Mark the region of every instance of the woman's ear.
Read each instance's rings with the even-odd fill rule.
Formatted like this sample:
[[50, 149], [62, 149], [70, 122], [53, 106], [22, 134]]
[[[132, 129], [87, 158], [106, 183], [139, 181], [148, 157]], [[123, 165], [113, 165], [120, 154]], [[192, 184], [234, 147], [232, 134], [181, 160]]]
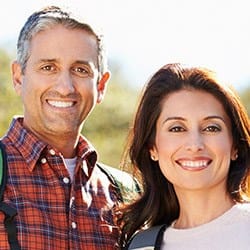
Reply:
[[234, 145], [233, 144], [231, 151], [231, 160], [234, 161], [238, 158], [238, 150], [236, 146]]
[[111, 75], [109, 71], [108, 71], [104, 73], [98, 83], [97, 89], [98, 91], [97, 103], [100, 103], [103, 99], [106, 91], [108, 80], [110, 79], [110, 75]]
[[231, 154], [231, 160], [234, 161], [238, 158], [238, 149], [234, 148], [233, 147]]
[[12, 80], [14, 88], [17, 94], [19, 95], [21, 94], [22, 80], [22, 76], [23, 78], [21, 66], [17, 61], [14, 61], [12, 64], [12, 68], [11, 66], [12, 72]]
[[158, 153], [156, 148], [155, 147], [154, 145], [149, 151], [151, 159], [154, 161], [158, 161]]

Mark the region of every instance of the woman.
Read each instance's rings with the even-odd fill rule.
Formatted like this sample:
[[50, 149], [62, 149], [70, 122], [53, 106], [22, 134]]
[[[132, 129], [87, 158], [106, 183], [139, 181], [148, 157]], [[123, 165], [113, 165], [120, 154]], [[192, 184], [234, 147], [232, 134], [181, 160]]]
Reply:
[[228, 88], [216, 78], [215, 74], [207, 69], [186, 67], [179, 64], [168, 64], [155, 73], [145, 87], [135, 118], [127, 153], [130, 157], [131, 164], [134, 170], [140, 174], [144, 191], [138, 200], [124, 208], [120, 220], [122, 230], [120, 242], [123, 249], [127, 245], [129, 240], [136, 232], [156, 225], [165, 224], [166, 226], [161, 244], [161, 249], [175, 250], [188, 249], [247, 249], [250, 245], [250, 205], [246, 204], [249, 197], [248, 188], [248, 178], [250, 169], [249, 136], [249, 121], [246, 111], [233, 91]]

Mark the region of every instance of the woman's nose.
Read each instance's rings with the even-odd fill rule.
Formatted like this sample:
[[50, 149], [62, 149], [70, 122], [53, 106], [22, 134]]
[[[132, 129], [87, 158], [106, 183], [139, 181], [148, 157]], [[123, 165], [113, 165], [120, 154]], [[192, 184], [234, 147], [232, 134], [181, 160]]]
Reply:
[[199, 132], [190, 132], [187, 138], [186, 145], [186, 149], [190, 151], [196, 152], [200, 151], [204, 149], [204, 139], [201, 133]]

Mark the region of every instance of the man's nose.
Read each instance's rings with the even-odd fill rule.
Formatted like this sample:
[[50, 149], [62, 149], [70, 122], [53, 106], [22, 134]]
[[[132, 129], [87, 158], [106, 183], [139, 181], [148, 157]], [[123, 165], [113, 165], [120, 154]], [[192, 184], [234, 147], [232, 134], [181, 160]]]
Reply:
[[56, 85], [55, 86], [55, 90], [62, 95], [66, 96], [75, 92], [75, 89], [74, 82], [70, 73], [68, 72], [61, 72], [57, 79]]

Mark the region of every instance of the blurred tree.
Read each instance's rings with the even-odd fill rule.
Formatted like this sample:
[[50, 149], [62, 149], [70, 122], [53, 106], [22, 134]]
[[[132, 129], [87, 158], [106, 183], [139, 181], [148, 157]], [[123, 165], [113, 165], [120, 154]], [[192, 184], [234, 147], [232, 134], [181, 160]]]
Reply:
[[248, 84], [249, 88], [248, 86], [245, 90], [244, 88], [240, 93], [240, 97], [243, 103], [247, 110], [249, 118], [250, 116], [250, 87]]
[[13, 59], [12, 56], [3, 49], [0, 49], [0, 136], [2, 136], [7, 128], [8, 128], [13, 115], [22, 113], [22, 105], [20, 100], [16, 95], [12, 84], [10, 68], [11, 60]]
[[118, 167], [125, 144], [129, 128], [135, 109], [135, 105], [138, 95], [136, 90], [131, 88], [119, 71], [119, 66], [113, 64], [111, 67], [112, 76], [110, 81], [108, 84], [108, 88], [103, 102], [97, 105], [92, 113], [87, 120], [83, 128], [83, 134], [90, 140], [97, 150], [99, 154], [99, 160], [104, 163]]

